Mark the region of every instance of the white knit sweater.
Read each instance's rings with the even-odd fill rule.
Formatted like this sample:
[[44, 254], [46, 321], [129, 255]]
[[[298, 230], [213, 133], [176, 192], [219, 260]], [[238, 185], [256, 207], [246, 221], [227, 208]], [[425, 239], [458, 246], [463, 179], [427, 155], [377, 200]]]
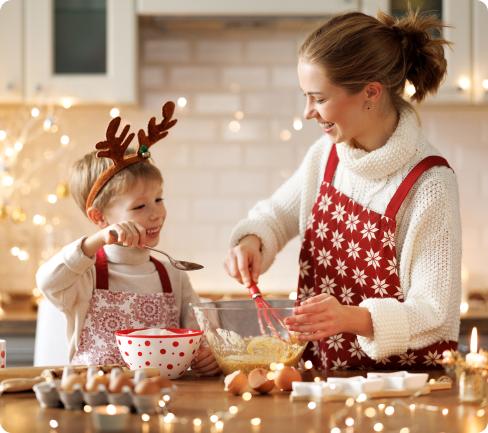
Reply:
[[[67, 336], [69, 344], [69, 361], [73, 357], [78, 346], [88, 310], [96, 285], [95, 257], [86, 257], [80, 246], [85, 237], [68, 245], [40, 268], [36, 276], [38, 287], [50, 302], [65, 314], [67, 321]], [[144, 294], [162, 293], [162, 286], [160, 278], [155, 266], [150, 260], [150, 254], [148, 250], [132, 248], [124, 248], [114, 245], [106, 245], [104, 248], [107, 258], [110, 291]], [[198, 325], [188, 306], [190, 302], [200, 302], [199, 298], [193, 289], [186, 273], [176, 269], [167, 262], [163, 261], [172, 285], [172, 290], [175, 295], [180, 318], [180, 327], [188, 329], [199, 329]]]
[[[398, 272], [405, 303], [392, 299], [368, 299], [359, 304], [370, 311], [374, 329], [374, 340], [358, 336], [362, 350], [374, 360], [404, 353], [408, 349], [419, 349], [442, 340], [458, 340], [460, 317], [461, 285], [460, 271], [461, 263], [461, 229], [456, 175], [450, 168], [437, 166], [425, 172], [412, 187], [397, 215], [397, 225], [395, 237]], [[409, 111], [402, 111], [397, 129], [385, 145], [379, 149], [369, 153], [345, 143], [337, 144], [339, 163], [332, 183], [335, 188], [361, 205], [383, 215], [388, 203], [407, 174], [421, 160], [430, 155], [440, 155], [421, 133], [415, 114]], [[302, 164], [290, 179], [275, 192], [271, 198], [259, 202], [251, 209], [247, 218], [238, 223], [231, 236], [231, 246], [235, 246], [246, 234], [254, 234], [262, 240], [263, 273], [271, 266], [277, 253], [297, 234], [303, 241], [307, 220], [318, 195], [332, 143], [326, 136], [317, 141], [309, 150]]]

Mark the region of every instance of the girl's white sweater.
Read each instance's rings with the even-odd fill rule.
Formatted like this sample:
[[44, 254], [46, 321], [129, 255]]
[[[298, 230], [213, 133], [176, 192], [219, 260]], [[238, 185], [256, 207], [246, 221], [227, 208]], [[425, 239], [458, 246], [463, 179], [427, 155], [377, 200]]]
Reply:
[[[404, 353], [408, 349], [419, 349], [442, 340], [458, 340], [460, 317], [461, 287], [461, 230], [457, 181], [452, 169], [438, 166], [430, 169], [419, 178], [410, 191], [398, 213], [395, 237], [398, 272], [405, 303], [392, 299], [368, 299], [359, 304], [371, 312], [374, 330], [374, 340], [363, 337], [357, 339], [367, 356], [377, 360]], [[366, 208], [382, 214], [402, 181], [417, 163], [428, 156], [441, 154], [424, 138], [414, 112], [406, 110], [401, 113], [397, 129], [385, 145], [379, 149], [369, 153], [345, 143], [337, 143], [339, 162], [332, 184], [335, 188]], [[231, 247], [235, 246], [246, 235], [253, 234], [261, 238], [263, 259], [262, 270], [263, 274], [271, 265], [277, 253], [297, 234], [303, 241], [307, 220], [318, 195], [332, 143], [326, 136], [317, 141], [309, 150], [299, 169], [269, 199], [258, 202], [249, 212], [248, 218], [239, 222], [231, 235]]]

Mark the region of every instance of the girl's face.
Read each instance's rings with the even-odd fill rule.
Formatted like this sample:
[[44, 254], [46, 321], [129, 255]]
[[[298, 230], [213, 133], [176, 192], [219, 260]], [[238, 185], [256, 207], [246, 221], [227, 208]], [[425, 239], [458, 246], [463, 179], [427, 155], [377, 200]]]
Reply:
[[371, 126], [368, 122], [368, 111], [365, 107], [368, 97], [366, 89], [360, 93], [352, 95], [346, 92], [344, 88], [333, 85], [327, 80], [326, 71], [323, 67], [300, 60], [298, 64], [298, 72], [300, 85], [306, 97], [306, 107], [304, 113], [305, 119], [315, 119], [333, 143], [349, 142], [353, 139], [359, 143], [366, 139], [366, 135]]
[[130, 189], [124, 194], [117, 198], [103, 214], [108, 225], [128, 221], [132, 221], [141, 225], [146, 229], [146, 245], [152, 247], [156, 247], [159, 242], [160, 232], [165, 220], [167, 214], [162, 197], [162, 185], [156, 182], [145, 183], [141, 178], [135, 186]]

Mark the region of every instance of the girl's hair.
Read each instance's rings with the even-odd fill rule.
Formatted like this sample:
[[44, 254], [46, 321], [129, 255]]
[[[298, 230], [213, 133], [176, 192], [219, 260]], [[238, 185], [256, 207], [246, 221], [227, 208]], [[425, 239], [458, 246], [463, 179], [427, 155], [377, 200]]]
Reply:
[[[120, 171], [111, 178], [104, 186], [98, 194], [93, 203], [93, 207], [97, 208], [102, 212], [108, 208], [116, 198], [125, 193], [135, 185], [140, 178], [146, 183], [157, 182], [162, 184], [163, 180], [161, 172], [156, 166], [151, 163], [141, 161], [130, 165]], [[100, 175], [113, 164], [112, 160], [105, 158], [97, 158], [97, 150], [86, 155], [71, 166], [70, 179], [70, 190], [73, 197], [78, 206], [82, 209], [83, 213], [86, 214], [86, 203], [92, 187]], [[125, 155], [135, 154], [137, 150], [129, 148], [125, 151]]]
[[423, 101], [428, 94], [434, 95], [445, 78], [447, 64], [444, 54], [444, 45], [449, 46], [453, 44], [441, 38], [435, 39], [430, 32], [434, 29], [440, 30], [444, 27], [449, 27], [432, 15], [426, 15], [410, 10], [407, 16], [399, 20], [379, 10], [376, 18], [357, 12], [344, 13], [330, 19], [313, 30], [299, 49], [299, 59], [310, 63], [324, 66], [329, 80], [334, 85], [343, 87], [351, 94], [359, 93], [369, 82], [380, 82], [389, 97], [389, 101], [397, 111], [404, 107], [414, 110], [412, 106], [403, 96], [407, 79], [414, 86], [415, 92], [410, 99], [417, 102]]

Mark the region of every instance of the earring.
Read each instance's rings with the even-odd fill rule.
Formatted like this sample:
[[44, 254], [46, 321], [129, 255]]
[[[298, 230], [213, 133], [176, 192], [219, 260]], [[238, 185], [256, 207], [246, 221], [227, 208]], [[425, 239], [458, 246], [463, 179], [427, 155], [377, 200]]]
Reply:
[[[374, 106], [374, 104], [370, 101], [368, 101], [365, 105], [366, 109], [368, 110], [372, 110]], [[369, 104], [371, 105], [368, 105]]]

